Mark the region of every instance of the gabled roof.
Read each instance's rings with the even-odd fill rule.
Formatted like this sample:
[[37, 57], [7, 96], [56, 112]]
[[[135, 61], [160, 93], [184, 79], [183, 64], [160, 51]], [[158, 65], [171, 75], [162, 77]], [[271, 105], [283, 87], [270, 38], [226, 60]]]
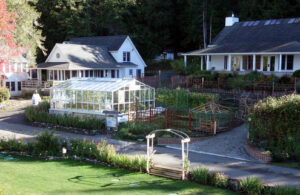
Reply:
[[132, 63], [118, 63], [112, 56], [106, 47], [93, 45], [71, 44], [56, 44], [56, 46], [62, 54], [66, 61], [64, 62], [48, 62], [39, 64], [37, 68], [58, 69], [91, 69], [112, 68], [119, 68], [123, 66], [137, 66]]
[[190, 55], [217, 53], [258, 53], [281, 52], [300, 52], [300, 18], [290, 18], [288, 19], [282, 19], [266, 20], [254, 21], [238, 22], [231, 26], [226, 26], [218, 35], [213, 41], [210, 47], [206, 49], [194, 51], [185, 54]]
[[102, 46], [107, 47], [109, 51], [117, 51], [121, 46], [127, 37], [127, 35], [120, 35], [116, 36], [104, 36], [86, 37], [75, 37], [70, 39], [70, 41], [64, 43], [78, 44], [93, 45]]
[[151, 88], [153, 88], [135, 79], [131, 78], [73, 78], [52, 87], [52, 89], [61, 89], [80, 90], [101, 91], [105, 91], [112, 92], [124, 87], [128, 87], [132, 90], [139, 90], [146, 86], [146, 87]]

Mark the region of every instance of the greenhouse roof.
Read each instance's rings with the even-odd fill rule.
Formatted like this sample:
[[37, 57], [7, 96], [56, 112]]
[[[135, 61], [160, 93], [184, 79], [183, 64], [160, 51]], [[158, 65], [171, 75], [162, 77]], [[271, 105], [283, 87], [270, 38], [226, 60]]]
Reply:
[[133, 78], [74, 78], [72, 79], [68, 80], [52, 87], [52, 89], [62, 89], [79, 90], [100, 91], [108, 91], [112, 92], [124, 87], [130, 86], [131, 90], [135, 90], [134, 89], [138, 90], [141, 88], [138, 86], [146, 86], [150, 88], [153, 88]]

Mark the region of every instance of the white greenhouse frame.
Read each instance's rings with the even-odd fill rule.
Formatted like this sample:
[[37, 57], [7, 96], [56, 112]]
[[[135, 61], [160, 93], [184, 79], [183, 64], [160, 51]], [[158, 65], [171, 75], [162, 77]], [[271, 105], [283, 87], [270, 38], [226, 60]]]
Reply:
[[120, 113], [125, 113], [129, 111], [138, 104], [138, 108], [144, 108], [155, 107], [155, 89], [133, 78], [116, 78], [118, 79], [110, 78], [74, 78], [61, 83], [52, 87], [50, 91], [50, 111], [55, 113], [57, 111], [69, 113], [68, 112], [94, 114], [103, 114], [103, 111], [116, 111]]

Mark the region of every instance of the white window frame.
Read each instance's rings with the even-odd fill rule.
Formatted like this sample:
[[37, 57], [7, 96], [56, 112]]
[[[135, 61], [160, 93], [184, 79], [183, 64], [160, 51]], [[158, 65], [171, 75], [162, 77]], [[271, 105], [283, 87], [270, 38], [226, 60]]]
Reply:
[[123, 51], [123, 62], [130, 62], [131, 60], [131, 56], [130, 51]]

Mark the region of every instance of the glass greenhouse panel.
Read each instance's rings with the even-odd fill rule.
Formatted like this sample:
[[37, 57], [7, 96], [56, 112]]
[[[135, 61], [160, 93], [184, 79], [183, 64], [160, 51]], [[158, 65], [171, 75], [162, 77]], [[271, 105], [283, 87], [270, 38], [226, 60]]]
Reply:
[[77, 78], [75, 79], [71, 79], [54, 86], [51, 88], [50, 103], [50, 109], [53, 110], [71, 112], [97, 113], [101, 114], [105, 110], [109, 111], [113, 110], [122, 113], [127, 112], [130, 110], [138, 108], [141, 109], [155, 106], [155, 92], [153, 88], [142, 83], [132, 78], [128, 79], [95, 78]]

